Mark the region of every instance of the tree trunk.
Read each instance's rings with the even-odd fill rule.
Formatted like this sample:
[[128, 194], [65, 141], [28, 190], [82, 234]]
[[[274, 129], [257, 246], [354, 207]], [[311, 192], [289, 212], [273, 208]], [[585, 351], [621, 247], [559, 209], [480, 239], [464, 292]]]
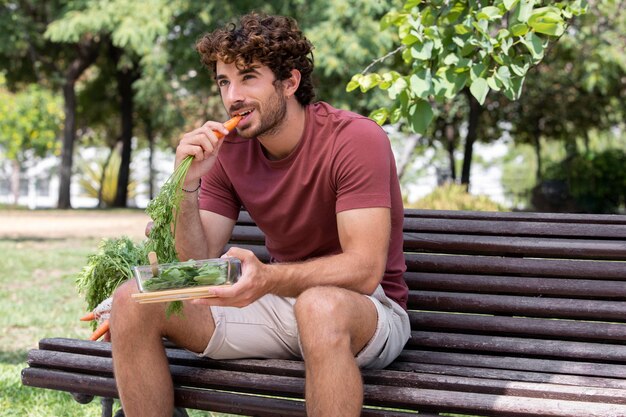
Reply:
[[13, 196], [13, 204], [17, 206], [19, 204], [20, 188], [20, 162], [16, 159], [11, 161], [12, 168], [11, 179], [11, 192]]
[[457, 134], [455, 126], [452, 124], [446, 124], [444, 128], [444, 133], [446, 140], [446, 148], [448, 155], [450, 167], [451, 182], [455, 183], [457, 178], [456, 171], [456, 164], [454, 156], [454, 152], [456, 147], [456, 136]]
[[465, 88], [464, 91], [468, 98], [470, 110], [469, 115], [467, 136], [465, 142], [464, 157], [461, 176], [461, 184], [465, 185], [467, 189], [469, 189], [472, 158], [473, 156], [473, 145], [477, 138], [477, 134], [480, 115], [482, 111], [482, 108], [480, 104], [474, 97], [469, 90], [469, 88]]
[[61, 155], [61, 163], [59, 172], [60, 182], [57, 207], [60, 209], [71, 209], [70, 193], [71, 175], [73, 160], [73, 153], [76, 136], [76, 98], [75, 85], [77, 80], [88, 67], [97, 59], [99, 44], [90, 40], [78, 45], [78, 55], [71, 63], [65, 74], [65, 82], [63, 88], [65, 121], [64, 125]]
[[[120, 97], [121, 137], [122, 144], [121, 159], [115, 200], [113, 206], [116, 207], [127, 207], [128, 186], [130, 178], [130, 167], [132, 147], [133, 127], [133, 117], [134, 97], [132, 85], [138, 77], [136, 66], [131, 68], [118, 70], [117, 75], [118, 93]], [[121, 55], [121, 51], [115, 48], [113, 52], [118, 60]]]
[[151, 118], [148, 116], [145, 121], [145, 127], [146, 135], [149, 145], [149, 153], [148, 157], [149, 171], [149, 200], [152, 200], [154, 197], [154, 179], [155, 175], [154, 164], [154, 143], [155, 141]]

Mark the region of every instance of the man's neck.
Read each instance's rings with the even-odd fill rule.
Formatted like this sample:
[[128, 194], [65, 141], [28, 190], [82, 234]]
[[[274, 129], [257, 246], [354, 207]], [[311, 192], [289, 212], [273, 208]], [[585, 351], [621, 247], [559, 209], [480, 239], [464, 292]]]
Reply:
[[279, 160], [285, 158], [295, 149], [302, 137], [304, 131], [306, 118], [306, 108], [299, 103], [293, 96], [288, 102], [286, 115], [284, 121], [281, 125], [280, 130], [271, 135], [261, 137], [257, 138], [263, 147], [268, 158], [272, 160]]

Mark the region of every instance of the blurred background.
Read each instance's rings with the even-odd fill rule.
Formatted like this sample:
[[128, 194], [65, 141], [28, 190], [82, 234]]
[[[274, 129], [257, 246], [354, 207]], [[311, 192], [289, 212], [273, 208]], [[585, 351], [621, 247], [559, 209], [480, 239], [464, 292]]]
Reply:
[[[454, 0], [271, 0], [259, 1], [169, 0], [0, 0], [0, 291], [0, 416], [100, 416], [98, 401], [82, 407], [63, 392], [22, 387], [20, 377], [29, 350], [43, 337], [88, 338], [92, 328], [77, 320], [86, 310], [85, 296], [77, 291], [76, 278], [105, 240], [125, 236], [141, 241], [148, 218], [143, 210], [172, 172], [174, 149], [182, 134], [208, 120], [226, 120], [219, 95], [207, 70], [203, 68], [194, 47], [197, 37], [252, 10], [293, 16], [315, 47], [317, 99], [378, 119], [377, 109], [399, 106], [385, 127], [394, 148], [406, 206], [455, 210], [512, 210], [601, 213], [624, 213], [626, 193], [626, 1]], [[401, 102], [410, 94], [421, 95], [419, 112]], [[421, 24], [434, 16], [442, 17], [437, 31]], [[480, 47], [488, 51], [482, 63], [469, 61]], [[423, 11], [422, 17], [402, 13], [403, 6]], [[445, 56], [431, 51], [442, 46], [453, 52]], [[193, 411], [192, 417], [217, 416], [221, 414]], [[444, 65], [445, 72], [428, 72], [435, 64]], [[435, 100], [435, 84], [446, 100]], [[454, 80], [473, 81], [469, 86]], [[405, 111], [415, 117], [397, 116]]]
[[[376, 108], [389, 105], [389, 98], [381, 90], [346, 92], [351, 77], [396, 47], [399, 35], [392, 30], [381, 30], [380, 20], [391, 10], [409, 2], [386, 0], [320, 0], [240, 1], [149, 0], [138, 2], [116, 0], [32, 1], [0, 1], [0, 203], [3, 207], [62, 208], [145, 207], [173, 169], [173, 150], [182, 134], [209, 119], [221, 120], [226, 117], [210, 74], [201, 65], [193, 44], [199, 36], [251, 10], [293, 16], [315, 46], [317, 99], [367, 115]], [[610, 213], [623, 212], [626, 189], [626, 136], [624, 120], [626, 80], [626, 7], [624, 1], [590, 0], [585, 14], [571, 18], [565, 32], [548, 46], [542, 60], [528, 71], [520, 98], [513, 102], [492, 89], [477, 114], [472, 129], [468, 129], [471, 101], [461, 94], [438, 108], [429, 129], [422, 134], [412, 133], [402, 121], [385, 125], [394, 147], [407, 206], [453, 209], [555, 211]], [[386, 67], [403, 66], [398, 58], [383, 62]]]

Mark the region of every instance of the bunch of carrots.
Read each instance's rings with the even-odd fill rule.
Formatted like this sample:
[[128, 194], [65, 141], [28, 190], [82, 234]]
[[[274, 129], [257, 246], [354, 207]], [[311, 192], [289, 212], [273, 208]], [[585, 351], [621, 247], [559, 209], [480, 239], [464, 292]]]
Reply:
[[[188, 156], [179, 166], [172, 176], [167, 182], [174, 181], [173, 187], [164, 185], [161, 189], [160, 193], [156, 198], [162, 197], [160, 194], [164, 192], [169, 193], [180, 193], [180, 187], [185, 177], [192, 160], [194, 156]], [[89, 339], [95, 341], [99, 339], [109, 331], [109, 320], [107, 318], [95, 329]], [[223, 123], [228, 131], [232, 131], [242, 119], [242, 116], [238, 115]], [[98, 319], [93, 311], [80, 318], [81, 321], [92, 321]], [[181, 199], [171, 198], [165, 198], [166, 201], [174, 201], [175, 208], [169, 212], [178, 212], [178, 205]], [[167, 247], [169, 242], [150, 242], [150, 239], [154, 239], [152, 232], [149, 237], [149, 243], [156, 244], [153, 246]], [[172, 302], [179, 303], [175, 306], [170, 304], [170, 307], [174, 307], [178, 310], [182, 309], [182, 302]], [[222, 139], [224, 136], [221, 132], [215, 131], [214, 132], [218, 139]], [[159, 239], [167, 239], [161, 234], [153, 234]], [[170, 229], [169, 225], [166, 225], [168, 232]], [[112, 294], [107, 294], [103, 299], [108, 297]], [[173, 223], [175, 226], [175, 218]], [[176, 172], [180, 170], [182, 172]], [[156, 225], [156, 219], [154, 219]]]

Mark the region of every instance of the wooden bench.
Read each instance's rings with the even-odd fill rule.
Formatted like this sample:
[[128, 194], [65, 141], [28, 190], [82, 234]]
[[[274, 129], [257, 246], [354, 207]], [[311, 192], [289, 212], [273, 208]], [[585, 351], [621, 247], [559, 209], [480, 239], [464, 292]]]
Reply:
[[[484, 416], [534, 416], [595, 417], [626, 416], [626, 216], [522, 213], [468, 212], [405, 210], [404, 233], [412, 336], [401, 356], [385, 370], [363, 371], [365, 386], [364, 416], [435, 416], [442, 412]], [[303, 401], [304, 375], [302, 362], [279, 360], [247, 360], [217, 361], [199, 358], [183, 350], [168, 348], [167, 352], [175, 385], [176, 404], [181, 407], [255, 416], [305, 416]], [[41, 340], [39, 348], [28, 352], [28, 367], [21, 372], [24, 385], [112, 398], [117, 397], [109, 343], [57, 338]], [[261, 259], [268, 260], [261, 233], [244, 213], [234, 230], [231, 244], [253, 249]]]

